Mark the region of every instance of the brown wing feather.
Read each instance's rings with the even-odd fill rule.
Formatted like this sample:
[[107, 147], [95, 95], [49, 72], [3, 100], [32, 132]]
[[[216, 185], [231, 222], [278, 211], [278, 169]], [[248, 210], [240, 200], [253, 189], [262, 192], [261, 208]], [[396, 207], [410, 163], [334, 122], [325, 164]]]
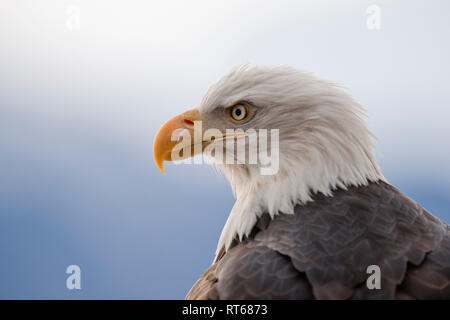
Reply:
[[[206, 271], [188, 294], [187, 299], [349, 299], [405, 299], [450, 298], [450, 232], [448, 226], [390, 185], [382, 182], [362, 186], [336, 190], [333, 196], [316, 195], [313, 202], [295, 207], [295, 215], [279, 214], [271, 221], [267, 213], [261, 217], [249, 238], [241, 242], [235, 241], [234, 246]], [[366, 285], [368, 265], [378, 265], [381, 270], [381, 290], [369, 290]]]
[[219, 298], [218, 293], [216, 287], [217, 278], [214, 276], [214, 272], [216, 265], [212, 264], [207, 270], [206, 269], [188, 293], [186, 297], [187, 300], [215, 300]]

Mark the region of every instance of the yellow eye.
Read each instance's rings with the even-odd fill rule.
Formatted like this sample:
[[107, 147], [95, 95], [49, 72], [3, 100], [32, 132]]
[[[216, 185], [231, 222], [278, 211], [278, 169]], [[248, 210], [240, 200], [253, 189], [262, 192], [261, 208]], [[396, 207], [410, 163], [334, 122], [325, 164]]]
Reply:
[[251, 107], [246, 103], [239, 103], [228, 108], [228, 116], [232, 121], [237, 123], [241, 123], [248, 119], [251, 114]]

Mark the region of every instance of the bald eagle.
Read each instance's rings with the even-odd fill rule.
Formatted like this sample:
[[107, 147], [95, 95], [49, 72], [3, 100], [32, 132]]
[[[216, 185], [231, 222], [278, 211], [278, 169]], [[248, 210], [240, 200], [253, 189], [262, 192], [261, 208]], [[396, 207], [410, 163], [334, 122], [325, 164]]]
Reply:
[[[450, 299], [450, 233], [448, 224], [440, 220], [388, 183], [377, 164], [374, 154], [374, 137], [366, 125], [362, 107], [337, 85], [290, 66], [255, 66], [246, 65], [236, 67], [211, 86], [198, 107], [174, 117], [161, 127], [154, 140], [154, 159], [162, 171], [164, 161], [174, 160], [174, 151], [183, 133], [198, 137], [183, 145], [190, 147], [178, 153], [181, 159], [204, 153], [206, 148], [216, 146], [215, 152], [209, 155], [230, 182], [235, 193], [236, 201], [220, 236], [214, 261], [186, 295], [188, 299]], [[236, 161], [237, 149], [223, 142], [231, 139], [249, 146], [250, 140], [246, 133], [251, 130], [278, 129], [278, 140], [272, 152], [278, 152], [279, 163], [275, 174], [261, 174], [261, 160], [251, 163], [245, 161], [230, 163], [218, 158], [221, 150]], [[370, 265], [379, 269], [379, 284], [375, 287], [368, 285]], [[212, 127], [223, 134], [222, 138], [205, 138], [202, 134]], [[255, 149], [258, 156], [269, 149], [270, 143]], [[195, 125], [200, 122], [202, 126], [198, 129]]]

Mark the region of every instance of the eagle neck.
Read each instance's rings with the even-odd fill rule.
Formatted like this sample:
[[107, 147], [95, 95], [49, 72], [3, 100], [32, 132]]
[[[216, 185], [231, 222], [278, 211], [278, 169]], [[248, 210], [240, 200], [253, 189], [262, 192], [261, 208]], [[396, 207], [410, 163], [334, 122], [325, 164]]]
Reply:
[[280, 213], [289, 214], [294, 214], [294, 208], [298, 205], [303, 205], [313, 200], [313, 194], [319, 193], [332, 197], [335, 190], [339, 188], [345, 190], [351, 186], [365, 186], [372, 182], [382, 181], [387, 182], [380, 170], [371, 152], [365, 152], [365, 160], [350, 168], [339, 170], [339, 166], [334, 165], [332, 159], [328, 162], [314, 163], [304, 157], [303, 161], [298, 159], [280, 159], [280, 170], [276, 175], [268, 176], [261, 175], [258, 166], [231, 165], [219, 167], [229, 181], [235, 195], [236, 200], [220, 236], [216, 252], [215, 262], [228, 250], [234, 241], [242, 241], [249, 236], [257, 221], [264, 213], [268, 213], [271, 219]]

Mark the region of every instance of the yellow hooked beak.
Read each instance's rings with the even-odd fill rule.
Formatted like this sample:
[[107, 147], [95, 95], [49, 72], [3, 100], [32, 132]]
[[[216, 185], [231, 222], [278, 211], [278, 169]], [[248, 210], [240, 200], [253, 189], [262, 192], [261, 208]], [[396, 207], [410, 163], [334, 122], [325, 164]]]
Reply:
[[[194, 139], [194, 121], [201, 121], [200, 115], [198, 109], [192, 109], [174, 117], [167, 121], [159, 130], [156, 135], [153, 146], [154, 159], [159, 169], [164, 173], [163, 161], [172, 161], [172, 151], [178, 142], [177, 139], [172, 139], [173, 133], [178, 130], [188, 130], [192, 138], [192, 142], [191, 146], [193, 151]], [[195, 152], [190, 152], [193, 157]]]

